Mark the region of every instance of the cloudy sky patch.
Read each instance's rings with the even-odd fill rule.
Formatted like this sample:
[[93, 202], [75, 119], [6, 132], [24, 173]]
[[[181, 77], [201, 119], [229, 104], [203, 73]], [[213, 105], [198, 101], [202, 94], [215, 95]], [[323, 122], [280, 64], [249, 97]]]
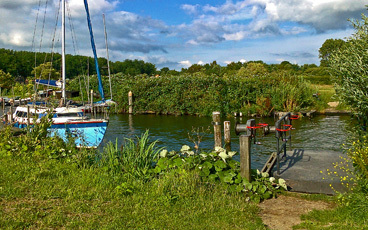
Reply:
[[[344, 38], [350, 36], [353, 31], [347, 19], [361, 19], [361, 13], [366, 13], [365, 0], [247, 0], [235, 1], [227, 0], [197, 1], [183, 0], [173, 1], [147, 0], [90, 0], [89, 5], [95, 38], [99, 56], [105, 56], [104, 47], [104, 30], [102, 20], [102, 13], [106, 14], [106, 23], [111, 61], [122, 61], [126, 59], [138, 59], [151, 62], [159, 68], [166, 67], [178, 69], [188, 67], [193, 63], [210, 63], [215, 60], [220, 64], [224, 65], [232, 61], [236, 62], [242, 60], [262, 60], [268, 63], [278, 63], [282, 60], [287, 60], [293, 63], [302, 64], [319, 64], [318, 50], [327, 38]], [[40, 0], [41, 4], [38, 8], [39, 0], [0, 0], [0, 48], [31, 51], [37, 50], [40, 45], [43, 51], [50, 51], [52, 44], [53, 32], [56, 24], [61, 25], [55, 22], [58, 12], [59, 0], [48, 0], [48, 5], [45, 9], [46, 0]], [[77, 0], [68, 0], [68, 13], [71, 17], [80, 55], [91, 55], [88, 31], [84, 9], [83, 1]], [[67, 46], [67, 53], [75, 54], [70, 41]], [[35, 38], [33, 37], [37, 13], [38, 15]], [[56, 42], [60, 40], [60, 33], [56, 32], [55, 37]], [[43, 42], [40, 44], [43, 22], [45, 22], [42, 38]], [[72, 36], [68, 30], [67, 37], [69, 42]], [[60, 45], [55, 44], [57, 53]], [[68, 18], [66, 27], [70, 28]]]

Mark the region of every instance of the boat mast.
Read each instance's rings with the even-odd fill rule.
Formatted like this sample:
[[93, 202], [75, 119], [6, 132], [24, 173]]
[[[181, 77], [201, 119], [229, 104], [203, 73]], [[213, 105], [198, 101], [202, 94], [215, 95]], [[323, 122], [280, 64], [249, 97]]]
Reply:
[[90, 37], [92, 49], [94, 56], [96, 72], [98, 77], [98, 87], [101, 97], [101, 101], [104, 102], [105, 102], [104, 89], [103, 91], [102, 81], [99, 68], [97, 54], [94, 39], [92, 25], [90, 18], [87, 0], [84, 0], [84, 3], [87, 16], [87, 21], [90, 34]]
[[112, 101], [112, 91], [111, 80], [111, 76], [109, 62], [109, 54], [108, 49], [107, 34], [106, 29], [105, 18], [105, 14], [103, 14], [104, 31], [105, 33], [105, 40], [106, 48], [107, 60], [108, 74], [109, 78], [110, 94], [110, 98]]
[[66, 102], [66, 92], [65, 85], [66, 81], [65, 64], [65, 0], [62, 0], [62, 39], [61, 37], [62, 45], [62, 52], [61, 50], [62, 56], [62, 102], [64, 106]]

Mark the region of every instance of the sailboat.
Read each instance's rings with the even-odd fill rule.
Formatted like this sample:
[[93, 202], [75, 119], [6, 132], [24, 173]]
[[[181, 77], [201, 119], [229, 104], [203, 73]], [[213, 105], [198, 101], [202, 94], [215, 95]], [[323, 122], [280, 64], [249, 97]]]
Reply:
[[[13, 115], [14, 126], [20, 128], [36, 125], [40, 122], [40, 119], [50, 113], [53, 114], [51, 127], [49, 129], [49, 136], [60, 136], [64, 141], [68, 141], [70, 136], [74, 137], [76, 147], [90, 147], [95, 148], [99, 146], [102, 141], [107, 129], [108, 123], [108, 119], [92, 119], [84, 115], [83, 109], [70, 106], [66, 103], [66, 91], [65, 84], [66, 80], [65, 71], [66, 68], [65, 63], [65, 0], [62, 0], [62, 79], [61, 83], [62, 95], [61, 106], [50, 110], [50, 108], [44, 107], [38, 107], [34, 104], [30, 106], [18, 106]], [[105, 99], [102, 85], [102, 81], [99, 70], [96, 51], [87, 0], [84, 0], [85, 7], [92, 48], [94, 56], [98, 78], [100, 94], [103, 102]]]

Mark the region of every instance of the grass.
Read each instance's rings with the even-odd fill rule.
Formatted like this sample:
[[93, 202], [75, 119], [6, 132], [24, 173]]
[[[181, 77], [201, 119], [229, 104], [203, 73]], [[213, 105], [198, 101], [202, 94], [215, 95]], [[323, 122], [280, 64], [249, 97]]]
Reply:
[[[257, 206], [246, 201], [242, 195], [227, 194], [220, 186], [213, 187], [200, 184], [193, 174], [182, 177], [169, 176], [160, 180], [156, 179], [149, 182], [130, 181], [123, 176], [113, 177], [101, 168], [82, 168], [78, 165], [54, 160], [46, 160], [39, 162], [31, 160], [16, 159], [12, 157], [1, 157], [0, 162], [0, 226], [5, 229], [12, 229], [29, 228], [33, 229], [48, 228], [117, 229], [121, 228], [178, 229], [264, 229], [261, 219], [257, 216], [258, 210]], [[116, 189], [119, 185], [122, 189]]]
[[367, 213], [362, 212], [358, 213], [352, 211], [351, 207], [347, 206], [338, 206], [337, 208], [330, 210], [314, 210], [306, 214], [301, 216], [302, 223], [293, 227], [295, 229], [339, 229], [343, 230], [348, 229], [368, 229], [368, 217]]

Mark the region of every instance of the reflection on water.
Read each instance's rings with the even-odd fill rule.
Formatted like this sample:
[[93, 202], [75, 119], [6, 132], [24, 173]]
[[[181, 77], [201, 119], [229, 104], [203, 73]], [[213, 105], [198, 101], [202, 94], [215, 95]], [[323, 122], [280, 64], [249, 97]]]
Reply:
[[[187, 135], [194, 135], [193, 138], [197, 139], [192, 132], [193, 128], [204, 127], [205, 129], [210, 127], [211, 133], [205, 133], [199, 147], [203, 150], [209, 150], [213, 148], [214, 144], [212, 121], [211, 117], [179, 116], [134, 115], [122, 114], [112, 114], [106, 134], [100, 149], [109, 141], [115, 142], [116, 138], [120, 146], [124, 142], [124, 138], [133, 138], [142, 134], [148, 129], [150, 134], [151, 140], [158, 140], [158, 147], [165, 147], [169, 150], [179, 151], [182, 145], [188, 145], [193, 148], [194, 144]], [[303, 118], [293, 121], [293, 125], [296, 129], [292, 131], [292, 144], [293, 148], [301, 148], [307, 150], [328, 150], [341, 151], [341, 146], [345, 141], [348, 136], [348, 132], [354, 121], [350, 116], [317, 116], [313, 118]], [[263, 137], [258, 133], [256, 140], [262, 145], [252, 145], [252, 168], [256, 168], [261, 169], [271, 153], [276, 151], [276, 141], [275, 134], [272, 133], [267, 136]], [[232, 150], [239, 152], [239, 139], [236, 135], [233, 128], [236, 121], [246, 123], [247, 118], [236, 118], [226, 119], [222, 119], [231, 121]], [[256, 119], [256, 123], [267, 123], [271, 125], [275, 124], [274, 118], [263, 118], [261, 119]], [[0, 109], [0, 115], [2, 115], [2, 109]]]
[[[214, 145], [213, 134], [213, 129], [211, 125], [212, 119], [208, 117], [180, 116], [134, 115], [121, 114], [110, 116], [110, 122], [103, 142], [114, 141], [117, 139], [119, 144], [123, 144], [124, 138], [133, 138], [140, 135], [148, 129], [150, 134], [151, 140], [158, 140], [159, 147], [165, 147], [169, 150], [180, 150], [182, 145], [188, 145], [194, 148], [194, 144], [187, 135], [192, 133], [193, 127], [210, 127], [211, 133], [205, 133], [202, 141], [199, 146], [203, 150], [207, 150], [212, 149]], [[303, 118], [293, 121], [293, 125], [296, 129], [292, 131], [292, 144], [293, 148], [298, 148], [320, 150], [329, 150], [340, 151], [342, 145], [348, 136], [347, 132], [351, 126], [352, 118], [349, 116], [319, 116], [312, 118]], [[257, 138], [257, 142], [261, 142], [261, 145], [252, 145], [252, 168], [261, 168], [266, 161], [269, 155], [276, 150], [276, 138], [273, 134], [263, 137], [258, 133]], [[232, 150], [239, 152], [239, 140], [234, 131], [234, 125], [237, 120], [245, 124], [247, 118], [240, 119], [231, 118], [222, 120], [230, 120], [232, 129]], [[273, 118], [263, 118], [261, 119], [256, 119], [256, 123], [267, 123], [273, 125], [275, 122]]]

